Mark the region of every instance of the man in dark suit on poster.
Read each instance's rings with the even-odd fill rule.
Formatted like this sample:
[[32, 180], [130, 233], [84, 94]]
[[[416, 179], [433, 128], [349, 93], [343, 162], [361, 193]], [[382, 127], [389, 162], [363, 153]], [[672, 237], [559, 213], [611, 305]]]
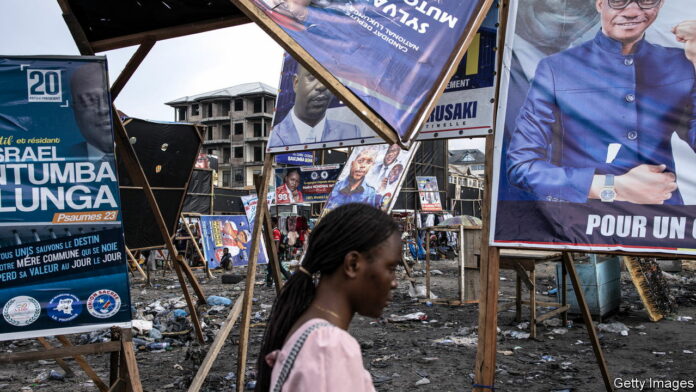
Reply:
[[273, 128], [269, 142], [269, 147], [274, 147], [351, 139], [360, 138], [360, 130], [356, 125], [334, 120], [327, 119], [326, 112], [333, 95], [324, 85], [302, 66], [298, 64], [297, 71], [293, 77], [293, 87], [295, 94], [294, 106], [289, 110], [284, 119]]

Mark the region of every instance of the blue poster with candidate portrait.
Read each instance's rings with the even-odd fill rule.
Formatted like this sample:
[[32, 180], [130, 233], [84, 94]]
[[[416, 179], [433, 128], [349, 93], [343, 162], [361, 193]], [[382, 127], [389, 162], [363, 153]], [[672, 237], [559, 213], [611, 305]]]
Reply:
[[113, 138], [111, 108], [106, 72], [106, 60], [102, 57], [28, 57], [0, 57], [0, 200], [0, 336], [3, 340], [82, 332], [114, 326], [129, 327], [131, 319], [130, 299]]
[[[271, 136], [267, 148], [267, 152], [281, 152], [376, 144], [384, 142], [371, 128], [296, 61], [291, 55], [284, 54], [279, 91]], [[492, 7], [485, 19], [427, 121], [418, 134], [417, 140], [484, 136], [492, 132], [494, 102], [498, 9]], [[291, 154], [280, 154], [283, 160]]]
[[[251, 246], [251, 240], [253, 225], [250, 225], [246, 216], [242, 215], [222, 215], [218, 216], [200, 216], [200, 226], [203, 244], [203, 250], [210, 269], [222, 267], [225, 260], [229, 260], [229, 266], [244, 266], [248, 264]], [[261, 242], [259, 256], [257, 260], [257, 264], [267, 264], [267, 260], [265, 248], [263, 242]]]
[[446, 71], [451, 67], [452, 58], [459, 49], [464, 37], [475, 29], [474, 21], [490, 3], [483, 0], [453, 1], [399, 0], [307, 0], [297, 1], [275, 0], [238, 0], [240, 7], [257, 7], [354, 94], [369, 106], [394, 129], [404, 143], [409, 143], [425, 120], [422, 109], [431, 102], [435, 92], [441, 88]]
[[275, 199], [276, 205], [282, 205], [308, 203], [322, 203], [326, 201], [342, 169], [343, 165], [338, 164], [328, 165], [301, 167], [275, 168]]
[[653, 1], [565, 2], [534, 0], [532, 6], [522, 1], [512, 1], [501, 78], [501, 106], [498, 113], [496, 134], [491, 243], [499, 246], [646, 253], [696, 254], [696, 118], [696, 57], [692, 49], [696, 43], [696, 9], [690, 0]]

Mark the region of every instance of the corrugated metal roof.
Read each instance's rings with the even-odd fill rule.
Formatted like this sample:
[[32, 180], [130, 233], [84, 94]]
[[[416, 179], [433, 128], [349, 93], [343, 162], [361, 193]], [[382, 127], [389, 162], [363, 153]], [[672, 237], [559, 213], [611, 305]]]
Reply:
[[465, 149], [463, 150], [451, 150], [450, 153], [449, 163], [452, 164], [464, 165], [473, 164], [485, 163], [485, 157], [484, 153], [477, 149]]
[[255, 82], [251, 83], [247, 83], [207, 92], [191, 96], [186, 96], [165, 103], [170, 106], [175, 105], [201, 101], [207, 99], [233, 97], [243, 95], [266, 93], [274, 95], [277, 95], [277, 89], [261, 82]]

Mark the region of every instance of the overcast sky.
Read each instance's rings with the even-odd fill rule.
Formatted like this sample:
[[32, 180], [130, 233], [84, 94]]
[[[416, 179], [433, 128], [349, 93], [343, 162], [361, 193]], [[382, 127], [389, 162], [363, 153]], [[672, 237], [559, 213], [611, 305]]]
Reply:
[[[259, 28], [252, 24], [239, 26], [157, 42], [116, 100], [116, 107], [130, 116], [146, 119], [174, 121], [174, 110], [163, 103], [185, 96], [191, 95], [248, 82], [263, 82], [274, 87], [278, 87], [283, 50]], [[63, 20], [59, 4], [54, 0], [0, 0], [0, 55], [80, 55]], [[114, 81], [137, 47], [130, 47], [98, 54], [107, 56], [110, 82]], [[483, 149], [482, 138], [473, 142], [464, 140], [449, 143], [451, 149], [476, 147]]]

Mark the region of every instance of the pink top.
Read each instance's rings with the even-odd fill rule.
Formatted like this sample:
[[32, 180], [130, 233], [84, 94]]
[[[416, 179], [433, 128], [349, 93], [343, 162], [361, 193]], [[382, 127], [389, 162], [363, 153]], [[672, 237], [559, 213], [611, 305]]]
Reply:
[[[349, 333], [338, 327], [331, 325], [318, 328], [311, 332], [298, 354], [293, 367], [281, 391], [286, 392], [295, 391], [375, 392], [370, 373], [363, 366], [361, 351], [358, 343]], [[270, 391], [274, 388], [284, 363], [288, 356], [294, 344], [306, 329], [317, 323], [326, 323], [326, 320], [316, 318], [308, 321], [298, 328], [284, 344], [282, 349], [273, 351], [266, 356], [266, 361], [273, 367]]]

